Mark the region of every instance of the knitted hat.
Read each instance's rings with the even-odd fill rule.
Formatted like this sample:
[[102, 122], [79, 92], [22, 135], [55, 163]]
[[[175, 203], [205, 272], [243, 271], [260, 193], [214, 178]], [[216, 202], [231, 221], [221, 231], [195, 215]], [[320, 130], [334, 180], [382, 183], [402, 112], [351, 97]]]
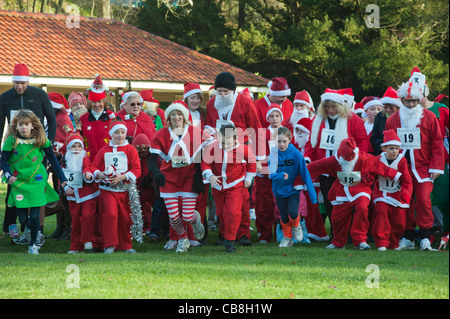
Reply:
[[294, 129], [298, 128], [302, 130], [303, 131], [310, 133], [311, 132], [312, 124], [313, 120], [307, 117], [303, 117], [294, 125]]
[[381, 103], [384, 104], [391, 104], [401, 107], [402, 104], [400, 99], [396, 90], [389, 86], [381, 99]]
[[68, 150], [76, 143], [79, 142], [84, 150], [84, 145], [82, 136], [79, 133], [73, 132], [66, 137], [65, 146], [67, 151]]
[[30, 77], [29, 71], [26, 65], [22, 63], [20, 63], [15, 65], [12, 75], [12, 81], [19, 82], [28, 82], [29, 80], [29, 75]]
[[269, 89], [269, 94], [273, 96], [289, 96], [291, 95], [291, 91], [289, 87], [286, 79], [281, 77], [276, 77], [269, 81], [267, 85]]
[[86, 104], [86, 97], [80, 92], [72, 92], [67, 99], [69, 107], [72, 108], [75, 104], [79, 103]]
[[133, 146], [142, 145], [150, 146], [150, 141], [146, 134], [141, 133], [137, 135], [136, 135], [132, 142], [132, 144]]
[[231, 73], [227, 72], [223, 72], [216, 76], [215, 83], [215, 89], [222, 87], [233, 91], [236, 89], [236, 84], [234, 76]]
[[327, 100], [333, 101], [340, 104], [344, 104], [345, 102], [344, 95], [342, 91], [340, 90], [336, 90], [327, 88], [323, 94], [321, 96], [321, 102], [323, 102]]
[[277, 103], [272, 103], [269, 108], [266, 114], [266, 119], [268, 122], [270, 114], [275, 111], [276, 111], [280, 112], [281, 116], [281, 122], [283, 122], [283, 115], [282, 110], [280, 106], [281, 105], [275, 104]]
[[396, 130], [391, 129], [390, 130], [386, 130], [382, 133], [384, 134], [383, 143], [382, 142], [381, 146], [389, 145], [392, 145], [401, 146], [401, 142], [400, 139], [395, 131]]
[[111, 121], [109, 127], [109, 134], [112, 138], [112, 136], [116, 130], [121, 129], [125, 129], [125, 133], [127, 130], [127, 128], [123, 121], [119, 119], [115, 119]]
[[184, 90], [183, 99], [185, 99], [191, 95], [196, 93], [200, 93], [203, 99], [203, 95], [199, 84], [195, 83], [190, 83], [188, 82], [184, 84]]
[[67, 101], [64, 96], [58, 93], [53, 92], [49, 92], [51, 93], [48, 93], [48, 96], [54, 109], [60, 109], [65, 108], [67, 111], [69, 108], [69, 106]]
[[182, 113], [185, 120], [189, 120], [189, 112], [187, 104], [183, 101], [182, 100], [178, 100], [173, 102], [172, 102], [165, 111], [166, 120], [168, 120], [171, 112], [176, 111], [178, 111]]
[[372, 96], [368, 96], [370, 97], [364, 97], [362, 101], [361, 102], [363, 105], [364, 111], [365, 111], [372, 106], [377, 105], [383, 107], [383, 105], [381, 101], [378, 97]]
[[312, 110], [310, 111], [315, 111], [314, 105], [310, 95], [309, 94], [306, 90], [302, 90], [304, 91], [297, 92], [294, 99], [293, 103], [299, 103], [308, 105], [308, 107]]
[[359, 152], [359, 148], [356, 145], [356, 143], [353, 137], [350, 137], [345, 139], [341, 142], [337, 152], [337, 157], [340, 158], [342, 157], [344, 160], [349, 161], [354, 159], [356, 154]]

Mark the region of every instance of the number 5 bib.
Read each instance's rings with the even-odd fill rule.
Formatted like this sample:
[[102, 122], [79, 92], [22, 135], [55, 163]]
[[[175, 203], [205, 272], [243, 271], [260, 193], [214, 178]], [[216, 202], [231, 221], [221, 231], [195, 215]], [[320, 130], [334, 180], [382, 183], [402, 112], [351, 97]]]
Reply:
[[125, 173], [128, 169], [128, 162], [127, 157], [125, 153], [121, 151], [117, 152], [108, 152], [104, 154], [105, 167], [107, 167], [110, 165], [114, 166], [116, 170], [120, 173]]

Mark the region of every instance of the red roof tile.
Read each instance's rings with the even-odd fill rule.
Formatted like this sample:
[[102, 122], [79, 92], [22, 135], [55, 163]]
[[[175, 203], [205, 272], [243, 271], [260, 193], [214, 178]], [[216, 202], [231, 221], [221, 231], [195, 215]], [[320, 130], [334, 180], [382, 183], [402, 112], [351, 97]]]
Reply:
[[160, 37], [134, 27], [114, 20], [80, 17], [79, 28], [67, 28], [66, 23], [68, 16], [60, 15], [0, 10], [0, 74], [7, 75], [11, 74], [15, 63], [26, 63], [32, 75], [53, 77], [92, 78], [98, 72], [103, 79], [115, 79], [141, 81], [185, 83], [183, 82], [196, 82], [202, 84], [214, 83], [215, 76], [221, 72], [228, 71], [234, 75], [239, 86], [266, 86], [268, 80]]

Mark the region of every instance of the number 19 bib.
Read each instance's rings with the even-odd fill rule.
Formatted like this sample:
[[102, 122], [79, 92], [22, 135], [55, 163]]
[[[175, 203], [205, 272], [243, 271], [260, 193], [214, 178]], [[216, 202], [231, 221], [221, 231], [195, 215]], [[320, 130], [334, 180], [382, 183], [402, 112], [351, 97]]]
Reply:
[[397, 133], [400, 139], [402, 144], [401, 147], [403, 149], [420, 149], [421, 147], [421, 141], [420, 128], [415, 128], [411, 129], [405, 128], [397, 128]]
[[110, 165], [114, 166], [116, 170], [120, 173], [125, 173], [128, 169], [128, 163], [127, 156], [124, 152], [120, 151], [118, 152], [109, 152], [104, 154], [105, 166], [106, 168]]

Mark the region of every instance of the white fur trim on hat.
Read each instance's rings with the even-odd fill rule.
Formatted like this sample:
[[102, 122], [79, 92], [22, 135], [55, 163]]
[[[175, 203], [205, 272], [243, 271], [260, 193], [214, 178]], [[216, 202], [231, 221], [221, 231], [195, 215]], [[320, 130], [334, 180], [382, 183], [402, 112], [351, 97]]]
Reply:
[[183, 99], [185, 99], [191, 95], [195, 94], [196, 93], [201, 93], [202, 95], [202, 91], [199, 89], [194, 89], [192, 90], [191, 90], [187, 92], [183, 95]]
[[82, 140], [77, 138], [78, 139], [74, 139], [70, 141], [67, 145], [67, 149], [70, 149], [74, 144], [78, 142], [78, 144], [79, 142], [84, 150], [84, 145]]
[[181, 112], [183, 115], [185, 120], [188, 121], [189, 119], [189, 111], [183, 104], [179, 103], [171, 103], [168, 108], [165, 110], [166, 120], [170, 118], [169, 117], [170, 113], [176, 110]]
[[281, 109], [277, 108], [272, 108], [268, 110], [266, 114], [266, 119], [268, 122], [269, 117], [272, 112], [276, 111], [280, 112], [281, 116], [281, 122], [285, 121], [284, 120], [283, 111], [282, 113]]
[[276, 91], [269, 90], [269, 94], [273, 96], [290, 96], [291, 94], [291, 89], [286, 89], [288, 90]]
[[389, 97], [382, 97], [380, 100], [383, 105], [386, 104], [391, 104], [395, 105], [399, 107], [401, 107], [402, 104], [400, 99], [393, 98]]
[[125, 130], [125, 132], [127, 132], [127, 128], [124, 124], [120, 123], [118, 124], [116, 124], [110, 129], [109, 134], [112, 138], [112, 136], [116, 130], [120, 129], [121, 128]]
[[381, 144], [381, 146], [391, 145], [400, 146], [401, 146], [401, 142], [396, 140], [392, 140]]
[[65, 106], [62, 104], [60, 104], [53, 101], [50, 101], [53, 107], [53, 108], [57, 109], [61, 109]]
[[326, 92], [321, 95], [321, 100], [322, 102], [328, 100], [330, 100], [340, 104], [344, 104], [345, 102], [344, 96], [340, 94], [330, 92]]
[[374, 100], [367, 102], [364, 106], [364, 110], [366, 110], [371, 107], [375, 105], [379, 105], [379, 106], [383, 107], [382, 103], [380, 99], [374, 99]]
[[29, 76], [17, 76], [13, 75], [12, 77], [12, 81], [19, 82], [29, 82]]
[[423, 87], [415, 83], [409, 82], [405, 82], [399, 87], [398, 92], [398, 97], [401, 98], [405, 98], [409, 96], [416, 99], [422, 100], [424, 96], [424, 94]]
[[304, 126], [299, 124], [295, 124], [297, 125], [294, 125], [294, 129], [300, 128], [299, 129], [305, 132], [310, 133], [310, 131]]

